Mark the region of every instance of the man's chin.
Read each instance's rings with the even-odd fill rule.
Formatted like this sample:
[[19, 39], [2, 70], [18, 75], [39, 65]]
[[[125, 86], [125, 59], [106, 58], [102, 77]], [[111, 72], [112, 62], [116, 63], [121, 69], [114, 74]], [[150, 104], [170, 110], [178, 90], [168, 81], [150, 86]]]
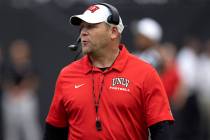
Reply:
[[82, 53], [85, 55], [91, 53], [91, 51], [90, 50], [86, 48], [82, 48]]

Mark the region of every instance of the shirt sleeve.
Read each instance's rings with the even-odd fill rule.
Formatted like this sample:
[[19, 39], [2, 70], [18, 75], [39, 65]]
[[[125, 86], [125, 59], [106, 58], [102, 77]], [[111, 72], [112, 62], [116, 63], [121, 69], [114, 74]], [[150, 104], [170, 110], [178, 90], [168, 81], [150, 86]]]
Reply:
[[46, 119], [46, 122], [54, 126], [59, 127], [66, 127], [68, 126], [67, 113], [65, 110], [63, 102], [62, 87], [61, 74], [60, 74], [57, 80], [55, 90], [54, 95], [50, 108], [49, 112]]
[[149, 127], [151, 128], [149, 128], [151, 135], [151, 140], [170, 140], [171, 138], [172, 123], [171, 123], [167, 121], [162, 121], [164, 122], [160, 122]]
[[44, 140], [67, 140], [68, 138], [68, 127], [60, 128], [59, 127], [55, 127], [47, 123], [46, 122], [45, 129], [43, 139]]
[[172, 115], [169, 103], [168, 98], [162, 83], [159, 76], [155, 70], [153, 68], [152, 71], [149, 72], [145, 79], [144, 84], [144, 96], [145, 108], [144, 106], [145, 115], [147, 126], [148, 127], [154, 124], [165, 120], [172, 121], [174, 120]]

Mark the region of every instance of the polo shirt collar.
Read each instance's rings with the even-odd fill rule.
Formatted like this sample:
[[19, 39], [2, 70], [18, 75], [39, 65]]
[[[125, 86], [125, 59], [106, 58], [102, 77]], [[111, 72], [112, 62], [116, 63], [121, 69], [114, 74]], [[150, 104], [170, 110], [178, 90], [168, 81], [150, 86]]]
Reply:
[[[124, 68], [126, 64], [128, 59], [128, 55], [129, 53], [125, 46], [126, 45], [120, 44], [119, 46], [120, 52], [115, 61], [109, 70], [113, 70], [112, 69], [119, 71], [120, 73]], [[94, 71], [98, 69], [93, 66], [92, 65], [88, 56], [89, 55], [85, 55], [81, 60], [83, 67], [84, 74], [85, 72], [86, 74], [92, 71]]]

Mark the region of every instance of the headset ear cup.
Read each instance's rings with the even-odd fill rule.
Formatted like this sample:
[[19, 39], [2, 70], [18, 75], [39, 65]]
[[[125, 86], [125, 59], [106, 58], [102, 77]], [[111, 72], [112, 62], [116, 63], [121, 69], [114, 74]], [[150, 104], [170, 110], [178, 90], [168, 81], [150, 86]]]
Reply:
[[109, 23], [112, 23], [113, 22], [112, 17], [112, 15], [110, 15], [107, 19], [108, 24]]
[[107, 22], [112, 24], [117, 25], [119, 24], [119, 20], [118, 19], [114, 19], [113, 15], [111, 15], [107, 18]]
[[120, 20], [119, 19], [119, 13], [117, 9], [113, 6], [109, 4], [105, 3], [95, 3], [98, 4], [103, 5], [107, 7], [111, 13], [111, 15], [107, 18], [107, 22], [115, 25], [118, 25]]

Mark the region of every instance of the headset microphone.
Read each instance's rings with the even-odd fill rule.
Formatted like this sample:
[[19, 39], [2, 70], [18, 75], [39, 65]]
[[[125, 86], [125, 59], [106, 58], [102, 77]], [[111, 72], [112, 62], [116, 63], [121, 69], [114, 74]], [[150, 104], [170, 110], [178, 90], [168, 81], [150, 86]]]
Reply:
[[[75, 43], [68, 46], [68, 48], [70, 48], [72, 51], [77, 51], [79, 49], [79, 51], [76, 53], [76, 56], [74, 57], [74, 61], [77, 60], [81, 53], [82, 53], [82, 48], [79, 47], [80, 46], [81, 40], [80, 36], [77, 39]], [[80, 49], [79, 48], [80, 48]]]
[[78, 48], [81, 41], [81, 40], [80, 36], [79, 36], [74, 44], [69, 45], [68, 48], [69, 48], [74, 51], [76, 51]]

